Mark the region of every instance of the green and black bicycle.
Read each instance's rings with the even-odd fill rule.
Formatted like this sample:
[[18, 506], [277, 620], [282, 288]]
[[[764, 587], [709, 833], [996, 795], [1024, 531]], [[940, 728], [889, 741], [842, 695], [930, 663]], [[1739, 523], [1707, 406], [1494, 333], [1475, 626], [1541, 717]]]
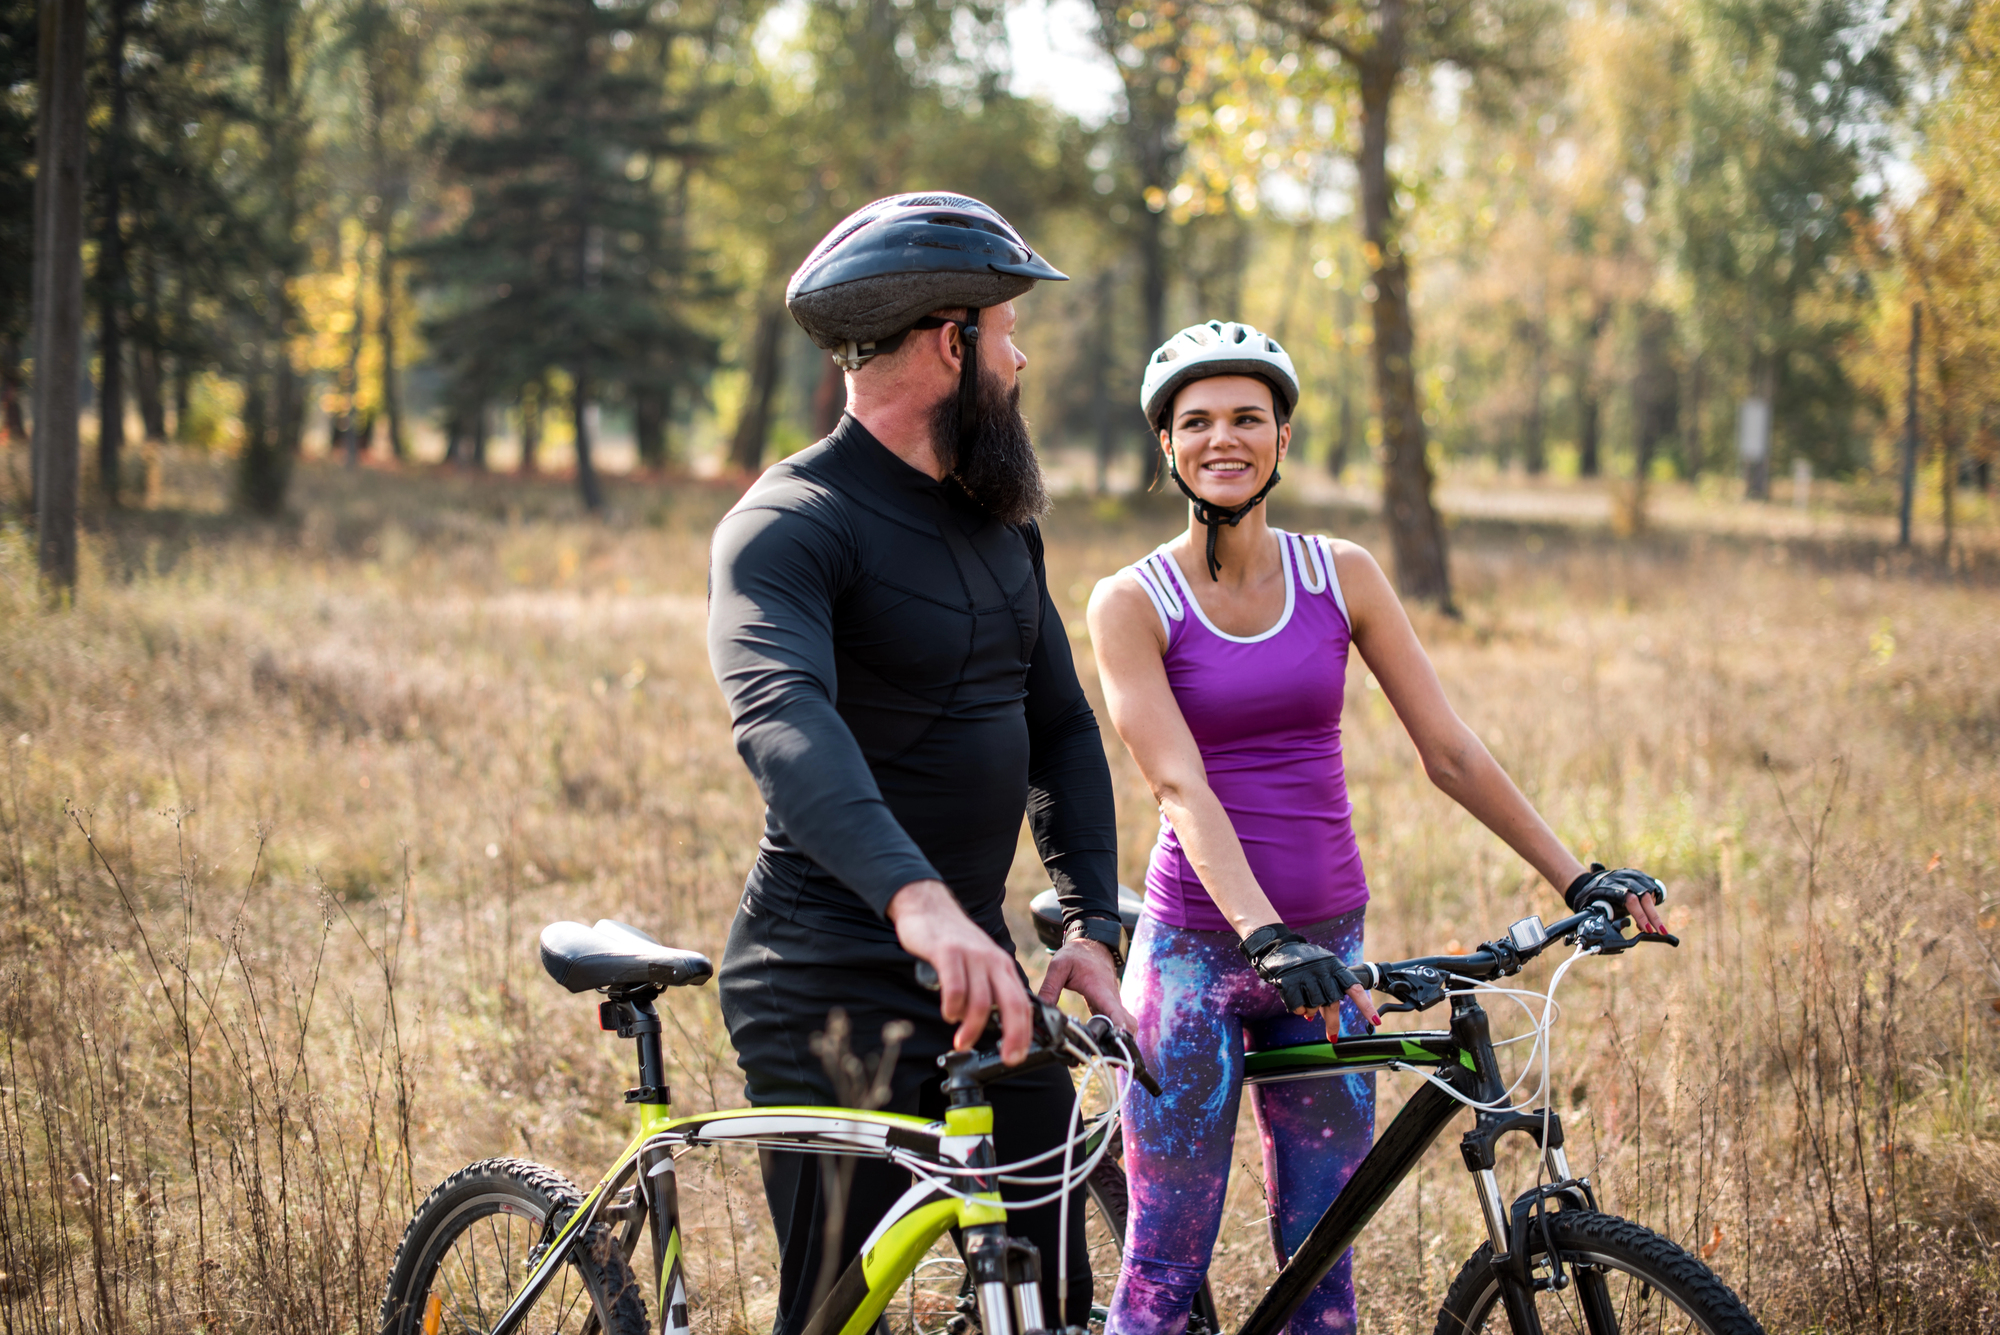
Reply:
[[[1108, 1245], [1093, 1266], [1100, 1297], [1110, 1292], [1123, 1222], [1123, 1182], [1115, 1163], [1118, 1086], [1129, 1077], [1157, 1091], [1132, 1042], [1099, 1017], [1084, 1025], [1039, 1002], [1029, 1058], [1012, 1068], [985, 1050], [945, 1058], [948, 1109], [942, 1122], [838, 1107], [758, 1108], [671, 1117], [656, 1000], [667, 987], [704, 982], [713, 972], [707, 960], [606, 920], [593, 928], [559, 922], [542, 933], [543, 964], [570, 991], [601, 990], [600, 1022], [639, 1045], [638, 1126], [633, 1140], [587, 1194], [551, 1169], [509, 1158], [479, 1162], [446, 1178], [417, 1210], [394, 1260], [382, 1311], [382, 1335], [691, 1333], [674, 1156], [695, 1147], [733, 1145], [882, 1158], [910, 1170], [913, 1186], [893, 1204], [812, 1319], [807, 1335], [865, 1335], [883, 1319], [916, 1335], [977, 1328], [981, 1335], [1028, 1335], [1045, 1329], [1035, 1249], [1008, 1235], [1000, 1182], [1090, 1192]], [[1245, 1078], [1254, 1083], [1394, 1069], [1424, 1078], [1239, 1329], [1239, 1335], [1276, 1335], [1462, 1107], [1475, 1117], [1460, 1146], [1488, 1238], [1460, 1268], [1436, 1316], [1437, 1335], [1701, 1331], [1709, 1335], [1762, 1335], [1758, 1323], [1719, 1278], [1669, 1239], [1598, 1210], [1590, 1182], [1570, 1172], [1559, 1119], [1551, 1110], [1515, 1107], [1499, 1068], [1480, 995], [1557, 943], [1576, 947], [1551, 980], [1582, 958], [1621, 953], [1650, 938], [1625, 935], [1630, 924], [1597, 907], [1547, 926], [1530, 917], [1473, 953], [1358, 966], [1364, 983], [1396, 999], [1384, 1011], [1421, 1011], [1448, 1003], [1450, 1026], [1269, 1050], [1250, 1056]], [[986, 1085], [1052, 1062], [1068, 1062], [1099, 1087], [1102, 1113], [1076, 1119], [1070, 1141], [1034, 1163], [997, 1164]], [[1497, 1184], [1495, 1144], [1507, 1134], [1525, 1134], [1539, 1147], [1539, 1181], [1508, 1201]], [[651, 1326], [633, 1261], [648, 1230], [654, 1315]], [[1551, 1002], [1536, 1021], [1545, 1089]], [[939, 1303], [910, 1300], [927, 1275]], [[1194, 1318], [1219, 1335], [1211, 1303]]]

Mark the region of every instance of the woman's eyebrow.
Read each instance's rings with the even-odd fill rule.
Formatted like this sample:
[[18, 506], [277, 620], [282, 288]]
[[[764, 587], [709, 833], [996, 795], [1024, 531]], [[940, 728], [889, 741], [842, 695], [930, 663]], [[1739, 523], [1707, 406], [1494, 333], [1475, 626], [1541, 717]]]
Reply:
[[1214, 416], [1222, 413], [1237, 414], [1249, 412], [1260, 413], [1270, 411], [1266, 406], [1252, 404], [1219, 411], [1205, 408], [1191, 408], [1182, 412], [1179, 420], [1185, 420], [1190, 417], [1201, 416]]

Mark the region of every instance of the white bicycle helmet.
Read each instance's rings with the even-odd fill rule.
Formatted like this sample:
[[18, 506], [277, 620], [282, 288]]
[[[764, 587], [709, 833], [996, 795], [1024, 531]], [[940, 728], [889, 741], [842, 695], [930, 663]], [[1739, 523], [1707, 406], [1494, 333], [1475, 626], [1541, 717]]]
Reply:
[[1212, 320], [1179, 330], [1149, 358], [1142, 381], [1141, 403], [1149, 425], [1159, 430], [1178, 390], [1194, 380], [1224, 375], [1253, 375], [1269, 381], [1282, 401], [1278, 406], [1281, 417], [1293, 413], [1301, 392], [1292, 360], [1276, 340], [1247, 324]]

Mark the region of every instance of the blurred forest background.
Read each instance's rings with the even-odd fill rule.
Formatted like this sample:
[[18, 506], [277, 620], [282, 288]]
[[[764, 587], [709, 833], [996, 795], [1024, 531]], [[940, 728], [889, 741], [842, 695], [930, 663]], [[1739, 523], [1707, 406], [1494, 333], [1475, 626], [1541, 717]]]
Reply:
[[[759, 468], [811, 442], [839, 413], [841, 383], [781, 309], [785, 277], [840, 215], [895, 189], [963, 189], [995, 203], [1071, 278], [1023, 299], [1026, 403], [1059, 497], [1046, 524], [1049, 586], [1099, 700], [1082, 610], [1093, 584], [1184, 525], [1179, 496], [1145, 493], [1152, 460], [1135, 402], [1142, 357], [1176, 326], [1212, 316], [1253, 320], [1288, 345], [1307, 383], [1276, 521], [1350, 536], [1389, 557], [1451, 699], [1573, 848], [1664, 876], [1683, 947], [1579, 966], [1564, 985], [1552, 1100], [1603, 1200], [1699, 1253], [1775, 1332], [2000, 1332], [2000, 518], [1991, 491], [2000, 401], [2000, 13], [1993, 0], [1023, 0], [1014, 6], [885, 0], [0, 0], [0, 1322], [8, 1332], [371, 1332], [402, 1226], [433, 1183], [469, 1159], [520, 1153], [587, 1180], [627, 1139], [628, 1052], [534, 963], [543, 923], [613, 915], [690, 949], [720, 950], [761, 823], [703, 648], [707, 533]], [[1376, 959], [1457, 948], [1557, 900], [1425, 779], [1385, 698], [1356, 658], [1343, 723]], [[1449, 1136], [1358, 1245], [1364, 1332], [1430, 1332], [1443, 1288], [1482, 1231]], [[768, 1330], [776, 1256], [753, 1159], [699, 1154], [679, 1169], [698, 1335]], [[683, 1112], [737, 1105], [743, 1088], [709, 987], [670, 998], [670, 1085]], [[1213, 1278], [1229, 1323], [1270, 1277], [1257, 1139], [1246, 1124]], [[1124, 882], [1141, 884], [1157, 808], [1110, 732]], [[1007, 901], [1025, 965], [1042, 967], [1022, 911], [1047, 876], [1024, 845]]]
[[[1095, 492], [1151, 479], [1133, 399], [1144, 354], [1181, 323], [1243, 317], [1294, 351], [1308, 386], [1298, 428], [1306, 459], [1329, 477], [1387, 493], [1405, 592], [1449, 599], [1431, 492], [1436, 469], [1466, 478], [1611, 478], [1618, 522], [1642, 525], [1648, 483], [1707, 481], [1707, 495], [1769, 496], [1808, 477], [1875, 484], [1857, 504], [1892, 509], [1905, 438], [1915, 445], [1919, 521], [1952, 525], [1954, 492], [1988, 495], [2000, 435], [2000, 17], [1972, 0], [1258, 0], [1257, 4], [1036, 0], [1029, 8], [910, 0], [66, 0], [39, 6], [49, 31], [71, 22], [79, 48], [87, 496], [113, 506], [155, 498], [163, 442], [228, 452], [238, 460], [237, 502], [276, 513], [300, 455], [562, 470], [598, 505], [603, 468], [745, 473], [814, 439], [839, 414], [841, 384], [782, 312], [782, 283], [809, 245], [840, 216], [876, 196], [913, 187], [966, 190], [994, 203], [1074, 278], [1036, 294], [1028, 311], [1030, 417], [1075, 482]], [[63, 43], [41, 40], [34, 0], [0, 5], [0, 392], [7, 440], [25, 446], [36, 342], [31, 327], [38, 79]], [[1061, 95], [1078, 70], [1106, 86], [1101, 108]], [[25, 504], [33, 465], [25, 449], [9, 450], [14, 495]]]

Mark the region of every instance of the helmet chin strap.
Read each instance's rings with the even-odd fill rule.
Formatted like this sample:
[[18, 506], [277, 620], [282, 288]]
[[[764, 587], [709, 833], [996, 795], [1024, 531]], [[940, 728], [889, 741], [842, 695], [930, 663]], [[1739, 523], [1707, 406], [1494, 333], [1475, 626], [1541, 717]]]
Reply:
[[972, 442], [976, 426], [974, 415], [977, 397], [979, 366], [979, 322], [981, 308], [969, 307], [967, 319], [958, 325], [965, 343], [958, 394], [958, 425], [959, 435], [957, 458], [962, 461]]
[[1226, 509], [1207, 501], [1192, 490], [1178, 472], [1171, 444], [1167, 451], [1168, 468], [1173, 481], [1193, 505], [1197, 521], [1207, 527], [1206, 561], [1212, 582], [1219, 582], [1220, 563], [1216, 553], [1217, 537], [1221, 525], [1235, 527], [1252, 510], [1261, 503], [1282, 477], [1275, 464], [1271, 476], [1255, 495], [1239, 506]]

